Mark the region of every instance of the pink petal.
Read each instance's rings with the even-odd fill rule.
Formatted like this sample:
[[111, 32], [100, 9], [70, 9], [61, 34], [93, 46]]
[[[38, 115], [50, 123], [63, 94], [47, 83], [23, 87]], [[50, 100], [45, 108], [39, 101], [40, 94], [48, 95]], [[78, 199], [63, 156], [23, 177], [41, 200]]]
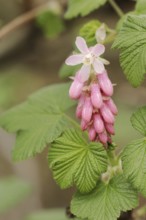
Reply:
[[86, 65], [84, 64], [81, 68], [79, 72], [80, 78], [81, 76], [81, 81], [84, 82], [88, 80], [90, 74], [91, 66], [90, 65]]
[[100, 61], [96, 59], [93, 64], [95, 72], [99, 74], [103, 73], [105, 70], [104, 64]]
[[96, 56], [99, 57], [101, 55], [105, 52], [105, 46], [101, 44], [99, 44], [95, 45], [92, 49], [92, 53]]
[[88, 48], [85, 40], [83, 40], [85, 39], [81, 37], [77, 37], [76, 40], [76, 42], [75, 43], [80, 52], [84, 54], [89, 53], [89, 49]]
[[78, 54], [76, 55], [72, 55], [67, 58], [65, 62], [67, 65], [71, 65], [72, 66], [77, 65], [83, 62], [83, 60], [84, 56], [82, 54]]
[[94, 107], [98, 109], [101, 108], [101, 107], [103, 103], [103, 101], [99, 86], [97, 83], [95, 83], [91, 85], [91, 100]]

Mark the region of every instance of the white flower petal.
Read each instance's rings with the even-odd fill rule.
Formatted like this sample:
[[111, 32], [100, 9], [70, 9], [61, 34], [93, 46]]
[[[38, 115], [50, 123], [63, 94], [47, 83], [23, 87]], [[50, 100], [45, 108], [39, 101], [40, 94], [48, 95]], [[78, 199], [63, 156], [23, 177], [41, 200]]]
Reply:
[[81, 76], [81, 81], [84, 82], [88, 80], [90, 74], [91, 66], [92, 65], [86, 65], [84, 64], [81, 68], [79, 72], [80, 78]]
[[107, 65], [111, 63], [107, 60], [103, 58], [99, 57], [98, 59], [105, 65]]
[[82, 54], [86, 54], [89, 53], [89, 49], [88, 48], [85, 40], [83, 40], [85, 39], [81, 37], [77, 37], [76, 40], [76, 42], [75, 43], [77, 47]]
[[72, 55], [67, 58], [65, 62], [67, 65], [71, 65], [72, 66], [77, 65], [82, 63], [83, 61], [84, 56], [82, 54], [78, 54], [76, 55]]
[[95, 72], [98, 74], [100, 74], [104, 72], [105, 70], [104, 64], [99, 60], [95, 60], [93, 64]]
[[95, 45], [92, 49], [92, 52], [94, 55], [99, 57], [101, 55], [105, 52], [105, 46], [101, 44], [99, 44]]

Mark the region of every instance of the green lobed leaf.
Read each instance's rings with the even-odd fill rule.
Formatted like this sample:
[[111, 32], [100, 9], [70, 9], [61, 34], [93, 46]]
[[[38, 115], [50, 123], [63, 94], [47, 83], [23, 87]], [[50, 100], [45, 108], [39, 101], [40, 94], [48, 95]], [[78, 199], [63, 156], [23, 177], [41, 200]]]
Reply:
[[124, 72], [127, 78], [131, 84], [135, 87], [139, 86], [142, 82], [144, 78], [144, 76], [146, 72], [146, 15], [138, 15], [140, 16], [134, 15], [129, 15], [123, 25], [113, 45], [113, 47], [119, 49], [120, 51], [120, 62]]
[[135, 113], [134, 112], [131, 118], [131, 122], [134, 128], [140, 132], [141, 134], [146, 136], [146, 106], [144, 107], [139, 108]]
[[83, 195], [78, 192], [75, 195], [71, 203], [71, 211], [78, 217], [83, 218], [81, 219], [100, 220], [117, 220], [117, 219], [120, 215], [121, 211], [125, 211], [130, 210], [134, 208], [138, 205], [138, 197], [137, 193], [132, 187], [125, 179], [123, 175], [119, 175], [112, 178], [108, 184], [106, 184], [102, 182], [98, 182], [97, 186], [91, 193]]
[[65, 15], [65, 18], [70, 19], [79, 15], [83, 16], [87, 15], [94, 10], [99, 8], [99, 7], [103, 5], [108, 1], [106, 0], [89, 0], [91, 1], [87, 0], [69, 0], [68, 7], [68, 9]]
[[0, 214], [5, 212], [7, 211], [18, 204], [30, 194], [31, 188], [29, 184], [17, 178], [13, 177], [6, 177], [2, 179], [0, 179]]
[[63, 209], [49, 209], [51, 210], [46, 210], [38, 211], [29, 215], [26, 219], [27, 220], [68, 220], [67, 216], [65, 214], [65, 210]]
[[74, 183], [79, 190], [81, 193], [86, 193], [92, 190], [96, 186], [97, 180], [103, 172], [107, 171], [107, 155], [105, 150], [100, 143], [88, 143], [80, 131], [73, 130], [69, 130], [64, 132], [64, 134], [53, 142], [49, 152], [49, 162], [50, 166], [53, 171], [53, 176], [56, 181], [63, 189], [72, 186]]
[[49, 11], [46, 11], [38, 15], [36, 19], [37, 24], [42, 30], [45, 36], [49, 38], [53, 38], [56, 37], [65, 29], [63, 21], [60, 16], [53, 12], [48, 10]]
[[130, 180], [134, 187], [136, 187], [142, 194], [146, 196], [146, 140], [145, 138], [143, 139], [139, 139], [132, 142], [128, 145], [125, 148], [122, 154], [122, 158], [123, 164], [124, 173], [129, 180]]
[[95, 34], [98, 28], [101, 26], [101, 22], [97, 20], [93, 20], [88, 22], [80, 29], [79, 35], [83, 37], [86, 41], [89, 46], [93, 46], [93, 45], [97, 44], [97, 40], [96, 39]]
[[116, 30], [119, 32], [121, 29], [124, 23], [127, 19], [129, 15], [137, 15], [137, 12], [135, 11], [131, 11], [129, 12], [125, 14], [123, 14], [125, 15], [121, 17], [116, 26]]
[[43, 151], [47, 144], [53, 141], [70, 125], [69, 121], [65, 113], [68, 109], [74, 105], [74, 102], [69, 99], [68, 95], [69, 83], [65, 83], [63, 84], [53, 85], [40, 90], [40, 91], [30, 97], [27, 102], [16, 107], [10, 110], [3, 114], [0, 118], [0, 124], [4, 129], [8, 131], [17, 133], [15, 149], [13, 151], [13, 156], [14, 160], [21, 160], [26, 159], [34, 155]]
[[135, 9], [137, 13], [142, 14], [146, 14], [146, 1], [144, 0], [137, 0], [136, 6]]

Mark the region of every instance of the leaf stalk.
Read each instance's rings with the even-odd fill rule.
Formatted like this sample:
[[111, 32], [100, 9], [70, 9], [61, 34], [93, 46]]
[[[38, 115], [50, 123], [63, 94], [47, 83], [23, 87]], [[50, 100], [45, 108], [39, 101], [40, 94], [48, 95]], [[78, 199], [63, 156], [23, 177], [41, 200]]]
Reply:
[[124, 16], [124, 14], [120, 7], [118, 6], [114, 0], [108, 0], [110, 4], [120, 18]]

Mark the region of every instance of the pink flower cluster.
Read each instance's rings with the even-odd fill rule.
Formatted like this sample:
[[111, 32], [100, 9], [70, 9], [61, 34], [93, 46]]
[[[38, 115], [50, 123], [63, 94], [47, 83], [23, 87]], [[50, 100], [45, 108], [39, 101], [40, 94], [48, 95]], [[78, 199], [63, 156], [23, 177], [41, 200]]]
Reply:
[[91, 48], [88, 48], [84, 39], [80, 37], [77, 37], [76, 44], [78, 48], [81, 52], [81, 54], [72, 55], [66, 60], [66, 64], [71, 65], [75, 65], [83, 62], [83, 65], [74, 78], [70, 88], [69, 93], [71, 99], [79, 100], [78, 105], [76, 111], [76, 115], [81, 121], [81, 128], [83, 131], [87, 130], [89, 135], [89, 139], [92, 141], [99, 141], [105, 145], [109, 142], [111, 142], [111, 135], [114, 135], [114, 128], [115, 116], [118, 113], [117, 108], [111, 97], [113, 94], [113, 86], [111, 82], [105, 69], [104, 64], [108, 64], [109, 62], [99, 56], [105, 51], [104, 45], [98, 44]]

